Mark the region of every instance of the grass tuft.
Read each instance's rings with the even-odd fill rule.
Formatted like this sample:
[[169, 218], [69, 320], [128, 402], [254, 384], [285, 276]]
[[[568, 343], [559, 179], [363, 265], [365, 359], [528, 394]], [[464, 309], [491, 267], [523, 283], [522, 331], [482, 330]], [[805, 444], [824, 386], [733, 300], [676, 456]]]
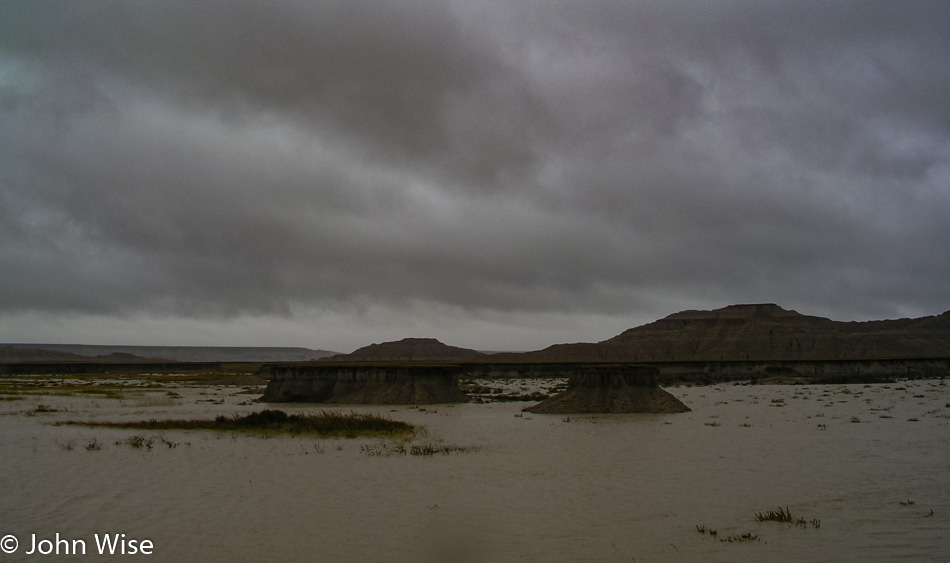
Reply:
[[367, 456], [376, 457], [386, 457], [398, 455], [427, 456], [433, 456], [437, 454], [446, 455], [454, 453], [463, 453], [477, 450], [477, 447], [469, 447], [453, 445], [419, 444], [393, 443], [395, 444], [383, 444], [375, 445], [364, 444], [360, 446], [360, 451]]
[[784, 509], [779, 506], [777, 511], [770, 511], [764, 514], [760, 512], [755, 514], [756, 519], [760, 522], [767, 521], [773, 521], [787, 523], [794, 522], [791, 514], [787, 507]]
[[759, 537], [749, 531], [748, 533], [738, 534], [733, 534], [720, 539], [720, 542], [736, 543], [740, 542], [757, 541]]

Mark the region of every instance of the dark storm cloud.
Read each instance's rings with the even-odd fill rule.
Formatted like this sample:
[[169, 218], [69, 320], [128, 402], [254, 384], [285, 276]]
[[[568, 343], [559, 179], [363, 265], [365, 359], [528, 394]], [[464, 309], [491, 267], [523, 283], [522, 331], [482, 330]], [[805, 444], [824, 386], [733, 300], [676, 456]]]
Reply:
[[[131, 6], [124, 2], [102, 2], [84, 5], [46, 4], [23, 15], [10, 11], [10, 49], [57, 72], [78, 68], [80, 72], [112, 77], [136, 87], [167, 96], [183, 110], [215, 112], [226, 118], [251, 119], [261, 112], [277, 112], [341, 143], [354, 143], [377, 158], [412, 160], [423, 166], [436, 157], [460, 162], [457, 172], [484, 173], [524, 158], [531, 148], [524, 142], [535, 126], [529, 121], [542, 118], [522, 89], [512, 87], [519, 78], [499, 60], [493, 46], [464, 32], [446, 4], [439, 2], [415, 2], [410, 4], [359, 2], [300, 3], [229, 2], [227, 6], [214, 3], [173, 2]], [[458, 135], [449, 119], [472, 122], [469, 127], [493, 126], [491, 145], [472, 135]], [[486, 153], [493, 158], [490, 163], [477, 160]]]
[[949, 8], [942, 2], [463, 2], [3, 2], [0, 10], [0, 311], [101, 314], [151, 313], [227, 319], [242, 314], [291, 316], [300, 305], [342, 311], [354, 303], [379, 303], [397, 310], [421, 302], [481, 314], [492, 311], [615, 315], [660, 314], [699, 303], [711, 308], [739, 301], [770, 301], [843, 320], [941, 312], [949, 307], [950, 259], [939, 242], [950, 239], [950, 133]]

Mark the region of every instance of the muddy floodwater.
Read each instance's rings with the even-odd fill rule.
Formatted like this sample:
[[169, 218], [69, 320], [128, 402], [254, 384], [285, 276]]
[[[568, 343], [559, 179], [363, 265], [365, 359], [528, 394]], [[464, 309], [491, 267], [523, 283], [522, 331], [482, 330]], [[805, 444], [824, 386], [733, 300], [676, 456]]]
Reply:
[[[938, 379], [871, 385], [728, 385], [666, 388], [693, 410], [680, 415], [522, 415], [526, 403], [457, 404], [422, 407], [343, 406], [338, 410], [377, 413], [424, 428], [408, 441], [279, 437], [199, 431], [153, 432], [53, 425], [56, 421], [215, 417], [263, 409], [238, 387], [182, 386], [109, 395], [25, 395], [0, 403], [0, 561], [135, 559], [149, 561], [634, 561], [639, 562], [724, 561], [950, 561], [950, 387]], [[97, 541], [107, 534], [129, 541], [128, 549], [151, 544], [150, 555], [98, 555]], [[790, 512], [794, 522], [756, 521], [779, 507]], [[320, 411], [321, 405], [269, 405], [290, 412]], [[430, 447], [434, 455], [408, 455], [412, 445]]]

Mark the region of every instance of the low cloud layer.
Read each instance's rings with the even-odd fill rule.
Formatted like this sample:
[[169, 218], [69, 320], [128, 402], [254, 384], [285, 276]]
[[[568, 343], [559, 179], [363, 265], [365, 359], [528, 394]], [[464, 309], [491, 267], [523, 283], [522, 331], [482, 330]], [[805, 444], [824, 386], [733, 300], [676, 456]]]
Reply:
[[0, 9], [0, 339], [195, 344], [280, 344], [349, 349], [388, 337], [437, 336], [458, 345], [500, 349], [536, 348], [563, 340], [596, 340], [678, 310], [765, 301], [843, 321], [928, 315], [950, 310], [950, 106], [950, 6], [943, 2], [497, 2], [477, 0], [462, 2], [84, 2], [6, 1]]

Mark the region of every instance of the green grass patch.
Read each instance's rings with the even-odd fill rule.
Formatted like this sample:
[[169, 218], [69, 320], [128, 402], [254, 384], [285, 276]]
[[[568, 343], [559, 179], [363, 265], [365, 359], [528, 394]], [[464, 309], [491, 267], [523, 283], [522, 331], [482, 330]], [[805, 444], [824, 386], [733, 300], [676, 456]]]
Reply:
[[245, 415], [217, 416], [212, 420], [202, 419], [180, 420], [157, 420], [121, 422], [67, 421], [57, 424], [148, 430], [207, 430], [240, 432], [244, 431], [305, 436], [338, 437], [349, 438], [375, 436], [401, 436], [414, 434], [415, 429], [413, 425], [383, 417], [379, 415], [355, 413], [346, 414], [336, 411], [324, 411], [314, 414], [288, 414], [279, 410], [266, 410]]

